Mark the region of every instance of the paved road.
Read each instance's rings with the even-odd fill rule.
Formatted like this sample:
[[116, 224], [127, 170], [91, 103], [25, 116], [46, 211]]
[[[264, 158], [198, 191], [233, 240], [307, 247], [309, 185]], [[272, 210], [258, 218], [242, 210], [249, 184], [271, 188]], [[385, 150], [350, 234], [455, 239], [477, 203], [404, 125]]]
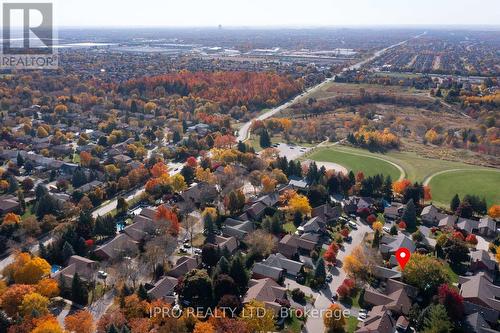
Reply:
[[[331, 300], [332, 292], [335, 292], [342, 283], [346, 277], [345, 272], [340, 268], [336, 267], [332, 269], [333, 281], [329, 283], [328, 287], [322, 290], [318, 293], [315, 301], [314, 308], [318, 310], [325, 310], [332, 304]], [[358, 229], [352, 231], [350, 235], [352, 239], [351, 243], [344, 243], [344, 247], [339, 250], [337, 257], [338, 266], [340, 266], [345, 256], [351, 252], [356, 246], [362, 243], [365, 233], [372, 231], [367, 225], [358, 222]], [[324, 328], [323, 319], [318, 317], [311, 317], [307, 320], [305, 328], [308, 333], [324, 332]], [[351, 314], [356, 315], [358, 310], [356, 309], [352, 309]]]
[[[237, 141], [245, 141], [249, 139], [250, 135], [250, 128], [253, 121], [258, 120], [264, 120], [269, 118], [296, 103], [301, 99], [313, 92], [319, 89], [327, 83], [335, 80], [335, 75], [331, 78], [327, 78], [322, 82], [315, 86], [309, 88], [299, 95], [298, 95], [291, 100], [272, 109], [245, 123], [239, 130], [238, 134]], [[364, 65], [370, 62], [384, 53], [393, 48], [402, 45], [406, 43], [412, 39], [418, 38], [426, 34], [425, 32], [410, 39], [394, 44], [376, 52], [370, 57], [363, 60], [357, 63], [347, 67], [343, 69], [343, 71], [359, 69]]]

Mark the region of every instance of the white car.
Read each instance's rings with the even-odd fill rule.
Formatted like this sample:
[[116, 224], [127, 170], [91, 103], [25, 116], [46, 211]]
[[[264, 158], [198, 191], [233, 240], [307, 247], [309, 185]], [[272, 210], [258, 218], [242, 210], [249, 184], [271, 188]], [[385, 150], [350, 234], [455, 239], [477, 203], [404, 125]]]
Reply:
[[356, 229], [358, 228], [357, 224], [353, 221], [349, 221], [348, 224], [352, 229]]

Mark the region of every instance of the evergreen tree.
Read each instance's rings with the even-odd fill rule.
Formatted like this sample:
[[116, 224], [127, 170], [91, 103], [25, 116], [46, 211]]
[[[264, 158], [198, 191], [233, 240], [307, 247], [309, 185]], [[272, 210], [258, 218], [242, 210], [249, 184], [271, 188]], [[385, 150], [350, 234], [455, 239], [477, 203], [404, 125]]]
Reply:
[[147, 302], [148, 298], [149, 300], [147, 292], [143, 284], [141, 283], [138, 289], [137, 293], [138, 297], [142, 300], [146, 300]]
[[245, 143], [241, 141], [239, 141], [237, 145], [238, 152], [239, 151], [243, 153], [246, 153], [247, 151], [247, 147]]
[[267, 130], [265, 129], [261, 131], [259, 143], [262, 148], [267, 148], [271, 147], [271, 139], [269, 134]]
[[388, 201], [392, 201], [393, 198], [392, 181], [391, 177], [388, 175], [382, 187], [382, 192], [384, 199], [386, 199]]
[[326, 270], [323, 258], [319, 258], [317, 262], [314, 274], [314, 277], [318, 284], [322, 284], [325, 282], [326, 278]]
[[72, 287], [71, 291], [72, 301], [84, 306], [87, 304], [88, 300], [88, 291], [86, 287], [82, 281], [79, 277], [78, 273], [75, 273], [75, 274], [72, 281]]
[[115, 324], [111, 324], [107, 330], [107, 333], [120, 333], [120, 331], [116, 328]]
[[19, 167], [23, 166], [25, 161], [22, 155], [18, 152], [17, 157], [17, 166]]
[[233, 259], [230, 266], [229, 275], [231, 276], [238, 287], [240, 295], [242, 295], [246, 292], [249, 280], [249, 276], [243, 263], [243, 261], [240, 255], [236, 255]]
[[208, 242], [214, 242], [215, 238], [215, 231], [214, 227], [213, 220], [210, 214], [206, 214], [204, 217], [204, 234], [206, 235], [207, 241]]
[[458, 195], [459, 194], [455, 194], [450, 203], [450, 210], [454, 213], [455, 213], [460, 205], [460, 199]]
[[414, 230], [416, 227], [416, 211], [413, 199], [410, 199], [407, 203], [403, 214], [402, 219], [406, 224], [408, 230]]
[[66, 241], [65, 241], [62, 248], [62, 257], [64, 262], [67, 262], [71, 256], [72, 256], [76, 253], [75, 252], [71, 244]]
[[296, 211], [294, 214], [294, 221], [293, 219], [294, 226], [299, 227], [303, 222], [303, 216], [301, 212], [300, 211]]
[[223, 256], [219, 259], [219, 260], [214, 270], [213, 275], [213, 279], [215, 280], [218, 275], [223, 274], [229, 274], [230, 270], [230, 264], [228, 260]]

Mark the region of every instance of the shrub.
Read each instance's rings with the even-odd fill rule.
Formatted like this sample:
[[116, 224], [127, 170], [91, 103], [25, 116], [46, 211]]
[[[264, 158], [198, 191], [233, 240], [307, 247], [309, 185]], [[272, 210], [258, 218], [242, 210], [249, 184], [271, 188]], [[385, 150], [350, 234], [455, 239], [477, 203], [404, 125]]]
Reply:
[[304, 292], [297, 288], [296, 288], [291, 291], [292, 298], [293, 300], [298, 303], [305, 303], [305, 294]]

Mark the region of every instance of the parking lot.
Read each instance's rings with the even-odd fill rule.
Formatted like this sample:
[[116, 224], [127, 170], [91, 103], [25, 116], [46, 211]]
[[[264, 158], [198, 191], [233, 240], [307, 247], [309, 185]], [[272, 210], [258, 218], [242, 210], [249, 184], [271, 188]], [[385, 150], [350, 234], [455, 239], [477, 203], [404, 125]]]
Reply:
[[279, 151], [279, 155], [282, 157], [286, 156], [288, 160], [291, 160], [296, 159], [300, 157], [312, 149], [310, 148], [304, 147], [291, 144], [281, 143], [277, 144], [274, 144], [273, 147]]

